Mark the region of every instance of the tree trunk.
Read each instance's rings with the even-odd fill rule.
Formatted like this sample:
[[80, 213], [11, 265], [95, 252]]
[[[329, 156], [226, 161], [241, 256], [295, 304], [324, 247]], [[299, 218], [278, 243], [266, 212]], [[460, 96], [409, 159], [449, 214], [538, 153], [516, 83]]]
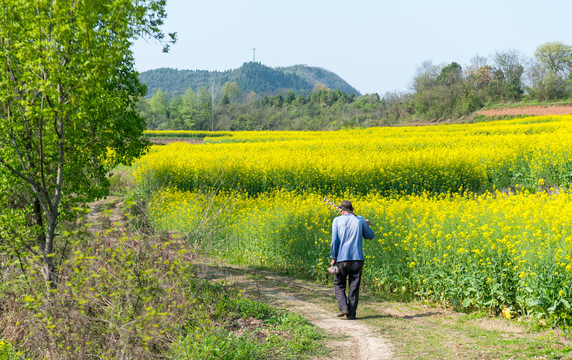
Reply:
[[40, 201], [37, 197], [34, 201], [34, 214], [33, 225], [37, 226], [40, 230], [36, 237], [37, 244], [41, 252], [42, 263], [41, 266], [41, 270], [45, 280], [51, 289], [57, 289], [57, 280], [55, 275], [54, 254], [54, 246], [55, 232], [57, 221], [55, 214], [46, 214], [47, 229], [45, 228], [42, 213], [42, 206]]
[[48, 220], [47, 235], [45, 241], [43, 261], [44, 260], [43, 272], [45, 280], [48, 284], [51, 289], [57, 289], [57, 279], [55, 271], [54, 258], [54, 245], [55, 233], [57, 221], [57, 213], [55, 214], [48, 214]]

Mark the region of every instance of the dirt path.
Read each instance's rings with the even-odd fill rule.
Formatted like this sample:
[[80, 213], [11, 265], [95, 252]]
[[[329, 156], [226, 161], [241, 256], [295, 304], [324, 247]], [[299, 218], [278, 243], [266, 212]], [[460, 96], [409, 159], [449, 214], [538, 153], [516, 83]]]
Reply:
[[108, 196], [107, 198], [99, 200], [90, 204], [89, 207], [90, 211], [87, 213], [86, 220], [89, 225], [88, 227], [90, 232], [95, 233], [112, 227], [112, 224], [118, 224], [122, 219], [120, 211], [120, 207], [123, 201], [122, 198], [114, 196]]
[[[333, 296], [333, 290], [313, 284], [309, 286], [303, 284], [298, 280], [263, 271], [258, 271], [254, 274], [248, 271], [235, 267], [220, 264], [216, 265], [204, 262], [199, 265], [199, 274], [206, 278], [222, 280], [227, 284], [245, 291], [250, 296], [273, 305], [301, 315], [306, 318], [314, 325], [322, 329], [327, 335], [326, 347], [331, 353], [328, 360], [376, 360], [393, 359], [392, 345], [388, 339], [380, 335], [380, 330], [359, 320], [348, 320], [336, 317], [335, 300]], [[316, 293], [321, 297], [329, 294], [330, 302], [329, 306], [315, 297]]]
[[286, 290], [282, 291], [267, 281], [262, 289], [259, 290], [263, 298], [277, 306], [284, 308], [297, 313], [305, 317], [314, 325], [319, 327], [327, 333], [330, 340], [326, 343], [327, 348], [331, 350], [332, 355], [329, 359], [336, 359], [343, 360], [352, 358], [356, 360], [370, 360], [392, 359], [392, 350], [389, 341], [379, 335], [379, 331], [358, 320], [353, 321], [337, 318], [334, 312], [296, 296]]

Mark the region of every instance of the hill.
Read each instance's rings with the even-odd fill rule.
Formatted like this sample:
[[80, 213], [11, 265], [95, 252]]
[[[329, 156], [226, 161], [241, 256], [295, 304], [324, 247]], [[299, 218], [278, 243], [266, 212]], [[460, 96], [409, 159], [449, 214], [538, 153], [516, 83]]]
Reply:
[[328, 88], [333, 90], [340, 89], [348, 94], [353, 93], [358, 96], [361, 95], [358, 90], [354, 88], [336, 74], [328, 70], [322, 68], [303, 65], [296, 65], [288, 67], [279, 67], [275, 69], [281, 71], [287, 74], [293, 74], [302, 78], [311, 84], [324, 84]]
[[148, 88], [147, 97], [151, 97], [159, 88], [173, 96], [182, 95], [187, 88], [191, 88], [196, 92], [200, 87], [214, 88], [215, 92], [220, 92], [225, 83], [236, 81], [244, 93], [248, 94], [252, 91], [260, 95], [274, 95], [278, 93], [284, 93], [290, 89], [300, 94], [305, 95], [311, 92], [316, 84], [322, 84], [331, 90], [339, 89], [349, 94], [361, 95], [358, 90], [353, 87], [333, 72], [322, 68], [299, 65], [287, 67], [272, 68], [257, 62], [249, 62], [243, 64], [240, 68], [223, 72], [199, 70], [180, 70], [169, 68], [163, 68], [146, 71], [140, 74], [140, 79]]

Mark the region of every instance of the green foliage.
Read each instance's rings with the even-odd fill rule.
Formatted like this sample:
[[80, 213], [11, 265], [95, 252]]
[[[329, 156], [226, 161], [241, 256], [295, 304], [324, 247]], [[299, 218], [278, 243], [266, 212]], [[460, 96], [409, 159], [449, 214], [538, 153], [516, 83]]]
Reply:
[[11, 344], [4, 341], [0, 339], [0, 360], [18, 360], [23, 359], [22, 354], [16, 351], [12, 345]]
[[538, 46], [535, 52], [535, 56], [542, 67], [556, 74], [562, 74], [564, 77], [568, 77], [572, 68], [572, 46], [559, 42], [548, 42]]
[[[220, 102], [212, 104], [205, 87], [198, 91], [200, 100], [196, 99], [187, 106], [184, 97], [188, 94], [195, 94], [189, 88], [182, 99], [178, 96], [173, 98], [167, 106], [168, 117], [161, 123], [156, 122], [157, 117], [152, 113], [150, 103], [156, 96], [146, 102], [150, 105], [143, 107], [142, 114], [147, 120], [149, 128], [160, 130], [164, 129], [179, 130], [210, 130], [213, 125], [216, 130], [278, 130], [282, 129], [303, 130], [330, 130], [345, 127], [361, 127], [394, 123], [408, 115], [407, 111], [402, 108], [405, 101], [401, 94], [389, 94], [383, 100], [376, 94], [357, 98], [352, 94], [348, 95], [344, 91], [324, 89], [315, 91], [305, 96], [297, 95], [291, 89], [284, 95], [265, 96], [247, 103], [232, 101], [229, 87]], [[235, 88], [232, 99], [236, 99], [239, 92]], [[182, 114], [188, 114], [184, 119]]]
[[148, 126], [153, 128], [157, 127], [160, 123], [165, 123], [169, 117], [169, 98], [167, 93], [159, 89], [153, 96], [149, 101], [149, 113], [145, 115], [148, 120]]
[[340, 89], [349, 94], [361, 95], [360, 93], [337, 75], [324, 69], [300, 65], [274, 69], [256, 62], [247, 62], [237, 69], [223, 72], [194, 70], [179, 70], [164, 68], [146, 71], [140, 74], [140, 79], [147, 87], [149, 91], [147, 95], [152, 96], [157, 90], [162, 89], [169, 93], [173, 97], [181, 95], [189, 88], [196, 92], [202, 87], [213, 88], [215, 93], [224, 95], [223, 87], [227, 84], [235, 82], [244, 94], [252, 92], [259, 94], [272, 96], [278, 93], [291, 89], [297, 93], [305, 95], [311, 92], [316, 83], [321, 83], [332, 89]]
[[303, 65], [294, 65], [287, 67], [280, 67], [276, 69], [288, 74], [293, 74], [302, 78], [311, 84], [322, 84], [326, 87], [332, 89], [339, 89], [347, 94], [353, 94], [357, 96], [361, 96], [360, 92], [334, 73], [322, 68]]
[[549, 42], [541, 45], [536, 49], [535, 56], [536, 61], [532, 66], [529, 72], [529, 76], [531, 80], [531, 85], [528, 90], [531, 97], [537, 99], [545, 101], [549, 101], [569, 98], [572, 94], [572, 85], [570, 76], [572, 73], [572, 46], [557, 42]]
[[442, 85], [451, 86], [460, 82], [461, 81], [462, 69], [460, 65], [455, 62], [453, 62], [448, 65], [442, 68], [441, 72], [437, 78], [437, 83]]
[[501, 100], [506, 100], [519, 101], [524, 91], [523, 86], [522, 79], [526, 57], [517, 50], [509, 50], [502, 52], [497, 52], [493, 55], [492, 59], [495, 64], [494, 74], [500, 82], [502, 90], [501, 95]]
[[458, 63], [453, 62], [446, 66], [435, 66], [427, 63], [420, 70], [414, 81], [415, 93], [409, 98], [409, 106], [413, 108], [414, 115], [424, 119], [434, 120], [439, 119], [452, 119], [468, 115], [479, 109], [489, 102], [502, 99], [519, 100], [523, 92], [521, 80], [524, 68], [518, 63], [512, 63], [518, 59], [505, 59], [509, 56], [499, 53], [497, 60], [503, 66], [499, 68], [494, 68], [488, 65], [478, 67], [474, 65], [467, 67], [464, 72]]
[[242, 95], [242, 91], [240, 87], [236, 81], [232, 81], [234, 82], [227, 82], [223, 87], [222, 91], [223, 99], [226, 97], [228, 100], [227, 106], [230, 102], [237, 102], [241, 99]]
[[57, 292], [45, 287], [41, 273], [34, 269], [35, 257], [29, 253], [22, 257], [24, 274], [19, 275], [16, 269], [5, 274], [7, 280], [0, 289], [0, 299], [4, 311], [2, 318], [4, 336], [33, 358], [84, 358], [98, 354], [106, 358], [112, 358], [123, 352], [142, 359], [152, 358], [154, 354], [164, 352], [170, 342], [171, 333], [180, 331], [185, 314], [189, 311], [193, 284], [191, 256], [175, 242], [160, 242], [149, 237], [127, 236], [115, 238], [120, 232], [113, 231], [113, 224], [110, 229], [100, 233], [98, 238], [93, 241], [81, 237], [73, 242], [74, 250], [58, 269], [57, 278], [61, 280]]
[[134, 38], [142, 35], [162, 40], [165, 36], [159, 29], [166, 15], [163, 0], [133, 1], [129, 0], [85, 1], [78, 2], [65, 0], [56, 2], [44, 1], [3, 1], [0, 7], [0, 114], [0, 167], [8, 172], [0, 180], [25, 203], [10, 203], [27, 214], [26, 222], [20, 224], [36, 231], [27, 241], [28, 248], [36, 247], [39, 261], [43, 264], [47, 281], [56, 286], [53, 279], [56, 229], [60, 220], [73, 217], [75, 206], [105, 195], [109, 187], [107, 172], [119, 163], [127, 164], [146, 150], [147, 142], [140, 137], [146, 125], [136, 109], [137, 99], [145, 93], [134, 69], [134, 61], [130, 48]]

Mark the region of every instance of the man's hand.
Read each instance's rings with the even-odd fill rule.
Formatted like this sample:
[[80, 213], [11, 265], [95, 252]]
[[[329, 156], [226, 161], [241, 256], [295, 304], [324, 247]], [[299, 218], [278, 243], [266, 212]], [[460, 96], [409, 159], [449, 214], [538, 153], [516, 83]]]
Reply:
[[336, 259], [331, 259], [331, 266], [334, 266], [336, 263]]
[[372, 226], [371, 222], [367, 219], [365, 219], [365, 221], [367, 224], [367, 225], [371, 227]]

